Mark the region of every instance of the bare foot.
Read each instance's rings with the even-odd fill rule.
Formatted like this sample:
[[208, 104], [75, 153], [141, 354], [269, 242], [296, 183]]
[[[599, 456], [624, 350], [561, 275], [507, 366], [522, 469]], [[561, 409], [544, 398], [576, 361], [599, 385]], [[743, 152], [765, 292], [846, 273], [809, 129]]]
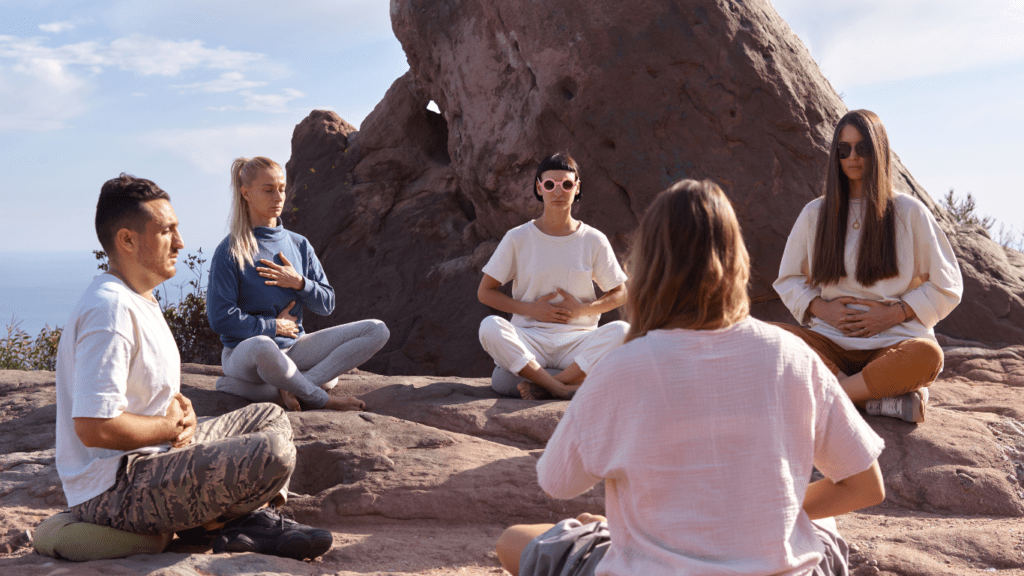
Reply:
[[517, 385], [517, 388], [521, 396], [525, 400], [542, 400], [552, 398], [551, 393], [542, 387], [527, 380], [524, 380]]
[[603, 522], [607, 522], [607, 518], [605, 516], [587, 513], [581, 513], [576, 519], [582, 524], [587, 524], [598, 521]]
[[301, 411], [301, 405], [299, 399], [293, 394], [283, 389], [279, 389], [279, 394], [284, 405], [288, 410], [295, 411]]
[[366, 410], [366, 404], [361, 400], [354, 397], [335, 397], [331, 396], [324, 408], [325, 409], [340, 411], [362, 411]]

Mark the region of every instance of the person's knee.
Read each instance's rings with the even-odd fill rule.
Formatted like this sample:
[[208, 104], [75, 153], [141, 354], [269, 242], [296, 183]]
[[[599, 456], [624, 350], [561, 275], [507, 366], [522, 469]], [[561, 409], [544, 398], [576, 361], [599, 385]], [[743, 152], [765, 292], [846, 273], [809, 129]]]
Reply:
[[630, 324], [624, 321], [613, 321], [605, 325], [610, 332], [616, 336], [620, 343], [625, 341], [625, 339], [630, 329]]
[[501, 322], [503, 319], [498, 316], [492, 315], [484, 318], [481, 322], [479, 330], [479, 340], [486, 350], [489, 343], [497, 341], [501, 338], [502, 326]]
[[943, 364], [944, 356], [941, 347], [935, 342], [929, 339], [919, 338], [906, 343], [908, 357], [912, 359], [910, 363], [917, 375], [927, 384], [937, 378]]
[[267, 448], [263, 466], [265, 475], [277, 478], [290, 476], [295, 467], [296, 461], [296, 450], [293, 442], [285, 436], [275, 432], [268, 432], [264, 434], [267, 442]]
[[376, 319], [368, 320], [370, 328], [368, 329], [369, 335], [378, 345], [378, 349], [384, 346], [390, 338], [390, 331], [384, 322]]

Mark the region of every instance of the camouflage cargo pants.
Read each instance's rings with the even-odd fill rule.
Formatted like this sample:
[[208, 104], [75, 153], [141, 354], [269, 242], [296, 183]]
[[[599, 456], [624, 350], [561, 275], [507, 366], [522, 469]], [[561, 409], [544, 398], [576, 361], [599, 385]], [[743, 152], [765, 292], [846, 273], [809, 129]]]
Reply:
[[285, 492], [295, 464], [295, 453], [290, 422], [282, 408], [274, 404], [262, 403], [248, 406], [221, 416], [200, 419], [190, 446], [156, 454], [130, 454], [125, 456], [116, 477], [115, 485], [97, 497], [71, 508], [71, 512], [81, 521], [108, 526], [125, 531], [144, 534], [175, 532], [198, 526], [217, 519], [224, 520], [247, 514]]

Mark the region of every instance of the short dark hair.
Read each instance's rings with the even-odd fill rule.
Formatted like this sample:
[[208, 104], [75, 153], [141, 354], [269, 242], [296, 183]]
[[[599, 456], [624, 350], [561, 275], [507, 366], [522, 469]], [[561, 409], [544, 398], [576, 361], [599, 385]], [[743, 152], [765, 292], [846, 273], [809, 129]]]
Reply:
[[[558, 152], [547, 157], [539, 164], [532, 188], [533, 193], [537, 200], [543, 202], [543, 198], [537, 193], [536, 187], [536, 183], [540, 181], [543, 173], [550, 170], [559, 170], [570, 171], [574, 173], [577, 181], [580, 181], [579, 167], [575, 160], [566, 152]], [[579, 201], [581, 194], [578, 190], [574, 201]]]
[[101, 245], [108, 255], [112, 255], [115, 244], [114, 239], [117, 231], [123, 228], [140, 231], [148, 220], [148, 214], [142, 204], [146, 202], [159, 199], [170, 200], [169, 195], [152, 181], [121, 173], [118, 177], [107, 181], [103, 184], [97, 205], [95, 219], [95, 225], [97, 236]]

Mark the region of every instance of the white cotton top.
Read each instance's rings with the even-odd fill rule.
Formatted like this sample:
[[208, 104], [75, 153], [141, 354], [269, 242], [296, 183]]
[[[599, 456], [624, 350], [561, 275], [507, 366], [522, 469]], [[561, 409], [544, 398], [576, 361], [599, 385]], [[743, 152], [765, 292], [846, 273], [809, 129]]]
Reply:
[[[825, 336], [846, 350], [865, 350], [882, 348], [913, 338], [935, 339], [933, 327], [957, 306], [962, 296], [963, 281], [956, 257], [947, 238], [926, 206], [918, 200], [906, 194], [896, 193], [896, 247], [899, 272], [897, 276], [879, 281], [869, 287], [861, 285], [855, 278], [860, 238], [863, 228], [853, 229], [855, 221], [863, 222], [866, 202], [859, 199], [851, 199], [845, 248], [845, 267], [847, 274], [836, 284], [814, 287], [809, 284], [810, 265], [813, 261], [814, 246], [819, 211], [824, 200], [820, 197], [807, 204], [797, 219], [788, 238], [780, 266], [779, 278], [773, 285], [784, 303], [800, 323]], [[809, 313], [809, 304], [818, 295], [827, 301], [846, 296], [888, 303], [902, 300], [913, 309], [917, 318], [896, 325], [872, 337], [850, 337]]]
[[[482, 271], [503, 285], [512, 279], [512, 298], [524, 302], [532, 302], [561, 288], [585, 304], [596, 300], [595, 283], [606, 292], [624, 283], [627, 279], [605, 235], [582, 222], [574, 233], [566, 236], [551, 236], [543, 233], [530, 221], [507, 232]], [[527, 328], [542, 327], [552, 332], [591, 329], [597, 327], [600, 315], [582, 316], [571, 319], [568, 324], [542, 322], [526, 316], [514, 314], [511, 321], [514, 326]], [[555, 304], [564, 300], [559, 294], [549, 302]]]
[[[114, 418], [125, 412], [144, 416], [165, 415], [170, 402], [180, 390], [180, 357], [173, 337], [158, 304], [139, 295], [113, 275], [102, 274], [96, 277], [76, 306], [64, 329], [58, 348], [56, 382], [57, 407], [56, 430], [56, 464], [69, 507], [89, 500], [113, 486], [122, 456], [130, 452], [84, 446], [74, 430], [75, 417]], [[169, 443], [129, 451], [148, 453], [169, 450]]]
[[605, 509], [611, 533], [611, 546], [595, 572], [599, 575], [807, 575], [820, 561], [824, 549], [802, 507], [813, 465], [835, 482], [868, 469], [885, 447], [880, 437], [866, 424], [819, 357], [798, 338], [774, 326], [749, 318], [730, 327], [715, 331], [655, 330], [612, 351], [599, 363], [569, 405], [537, 465], [539, 484], [554, 498], [573, 498], [605, 478]]

